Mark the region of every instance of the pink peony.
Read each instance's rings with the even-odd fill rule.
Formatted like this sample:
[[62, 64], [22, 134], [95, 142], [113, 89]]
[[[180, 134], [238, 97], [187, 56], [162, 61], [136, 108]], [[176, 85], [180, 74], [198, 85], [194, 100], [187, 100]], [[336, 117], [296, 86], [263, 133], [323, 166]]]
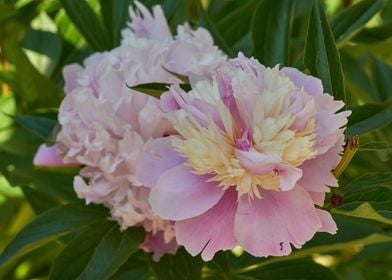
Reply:
[[334, 101], [332, 96], [324, 93], [320, 80], [304, 74], [293, 68], [266, 68], [255, 60], [246, 58], [241, 53], [238, 58], [230, 61], [216, 71], [213, 78], [200, 79], [192, 84], [192, 90], [187, 93], [174, 84], [161, 98], [161, 106], [178, 135], [150, 141], [136, 166], [136, 175], [142, 184], [151, 188], [150, 199], [152, 210], [163, 218], [175, 221], [175, 232], [177, 243], [184, 246], [193, 255], [201, 254], [204, 260], [209, 261], [217, 251], [230, 249], [238, 245], [254, 256], [277, 256], [288, 255], [292, 250], [291, 245], [299, 249], [318, 232], [336, 233], [336, 225], [328, 212], [314, 207], [323, 204], [325, 192], [329, 191], [329, 186], [337, 186], [337, 182], [331, 171], [339, 162], [344, 138], [343, 131], [350, 112], [346, 111], [335, 113], [345, 105], [340, 101]]
[[[172, 37], [160, 6], [154, 6], [153, 15], [141, 4], [136, 2], [137, 10], [130, 9], [132, 20], [128, 29], [124, 30], [121, 46], [108, 52], [94, 54], [85, 60], [83, 66], [74, 63], [64, 68], [65, 88], [66, 95], [60, 107], [58, 118], [62, 128], [57, 137], [56, 152], [61, 158], [35, 161], [49, 165], [53, 163], [78, 164], [82, 166], [80, 173], [74, 180], [74, 186], [79, 198], [85, 199], [87, 203], [98, 203], [110, 208], [112, 218], [118, 222], [122, 229], [142, 225], [148, 233], [142, 248], [149, 252], [154, 252], [154, 258], [158, 259], [166, 252], [175, 252], [177, 247], [174, 237], [174, 227], [172, 222], [162, 219], [152, 212], [149, 202], [150, 189], [143, 186], [135, 176], [136, 160], [146, 145], [152, 141], [159, 141], [162, 137], [173, 133], [172, 125], [165, 119], [159, 107], [159, 100], [155, 98], [130, 90], [126, 85], [135, 85], [143, 83], [156, 82], [173, 83], [179, 80], [162, 67], [185, 75], [207, 75], [226, 60], [222, 52], [214, 46], [210, 34], [205, 30], [200, 28], [194, 32], [185, 25], [178, 30], [186, 29], [186, 34]], [[186, 53], [193, 62], [172, 59], [172, 52], [174, 48]], [[35, 158], [40, 159], [47, 156], [41, 148]], [[202, 33], [203, 41], [198, 40]]]

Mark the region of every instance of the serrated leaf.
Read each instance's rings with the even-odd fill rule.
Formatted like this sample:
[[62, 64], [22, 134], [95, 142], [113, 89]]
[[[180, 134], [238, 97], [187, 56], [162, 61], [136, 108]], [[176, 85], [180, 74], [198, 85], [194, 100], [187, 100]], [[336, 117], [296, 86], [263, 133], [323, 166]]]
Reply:
[[331, 94], [337, 99], [345, 101], [345, 93], [343, 73], [340, 58], [330, 26], [322, 3], [320, 0], [316, 0], [313, 5], [310, 16], [305, 48], [304, 63], [310, 71], [312, 75], [321, 79], [324, 87], [324, 91]]
[[82, 280], [97, 279], [107, 279], [118, 270], [123, 263], [126, 262], [130, 255], [131, 255], [137, 251], [144, 238], [143, 230], [140, 228], [130, 228], [124, 231], [120, 231], [119, 227], [117, 224], [111, 228], [98, 244], [89, 262], [81, 274], [78, 279]]
[[366, 1], [361, 1], [354, 5], [350, 6], [335, 16], [331, 20], [331, 26], [336, 42], [339, 46], [343, 44], [359, 32], [365, 25], [383, 6], [385, 0], [364, 0]]
[[76, 230], [87, 225], [106, 218], [106, 211], [101, 208], [93, 207], [89, 207], [77, 204], [70, 204], [55, 208], [43, 213], [22, 229], [14, 238], [11, 242], [4, 250], [0, 256], [0, 266], [4, 265], [11, 260], [45, 244], [65, 234]]
[[60, 0], [66, 12], [69, 17], [92, 48], [97, 51], [102, 51], [110, 49], [113, 47], [108, 32], [106, 32], [102, 23], [93, 10], [85, 0], [80, 0], [76, 1], [72, 0]]
[[278, 1], [262, 1], [256, 8], [251, 26], [251, 31], [253, 40], [252, 55], [256, 58], [263, 64], [272, 67], [278, 64], [287, 65], [288, 61], [289, 41], [293, 18], [294, 6], [294, 1], [290, 0], [282, 0]]
[[51, 135], [53, 129], [56, 124], [56, 121], [48, 118], [37, 116], [21, 115], [17, 115], [12, 117], [15, 121], [23, 127], [33, 132], [38, 136], [45, 140]]

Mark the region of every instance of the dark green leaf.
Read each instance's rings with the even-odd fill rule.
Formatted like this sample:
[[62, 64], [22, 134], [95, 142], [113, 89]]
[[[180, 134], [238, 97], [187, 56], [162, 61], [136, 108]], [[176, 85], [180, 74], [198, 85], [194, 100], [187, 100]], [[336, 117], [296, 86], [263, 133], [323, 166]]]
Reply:
[[[94, 251], [103, 238], [114, 225], [107, 221], [92, 224], [79, 234], [70, 242], [67, 245], [56, 257], [53, 262], [50, 275], [50, 279], [60, 280], [77, 279], [89, 263], [94, 253]], [[114, 256], [108, 255], [110, 258]], [[100, 277], [95, 279], [101, 279]]]
[[359, 32], [353, 39], [353, 41], [357, 42], [357, 43], [370, 44], [379, 42], [387, 39], [391, 37], [392, 35], [392, 21], [391, 23], [383, 24], [383, 25], [371, 28], [366, 28]]
[[259, 2], [258, 0], [247, 0], [243, 5], [239, 5], [236, 9], [232, 9], [227, 12], [227, 14], [223, 14], [219, 21], [216, 22], [216, 26], [222, 36], [229, 46], [232, 46], [244, 37], [249, 31], [254, 12], [256, 7]]
[[360, 191], [361, 190], [367, 188], [371, 186], [388, 183], [392, 183], [392, 173], [370, 173], [359, 177], [351, 181], [346, 185], [344, 187], [344, 193], [347, 194]]
[[375, 84], [382, 101], [390, 99], [392, 99], [392, 67], [387, 64], [381, 60], [376, 58], [374, 58], [372, 62], [372, 72], [373, 80]]
[[248, 271], [248, 272], [241, 274], [242, 275], [250, 277], [249, 279], [268, 279], [291, 280], [301, 280], [305, 279], [320, 280], [338, 280], [339, 278], [334, 271], [310, 260], [297, 260], [293, 261], [282, 261], [267, 265], [261, 266], [257, 269]]
[[[170, 84], [162, 83], [147, 83], [145, 84], [141, 84], [133, 86], [126, 86], [133, 90], [147, 94], [154, 97], [158, 98], [160, 97], [162, 93], [163, 93], [169, 90]], [[179, 84], [179, 85], [183, 90], [187, 91], [191, 90], [191, 88], [189, 84]]]
[[256, 9], [251, 26], [252, 37], [253, 39], [252, 55], [265, 65], [272, 67], [278, 64], [282, 64], [287, 65], [288, 61], [289, 41], [293, 18], [294, 6], [294, 1], [290, 0], [283, 0], [279, 1], [262, 1]]
[[15, 93], [21, 106], [28, 110], [42, 108], [54, 107], [58, 106], [63, 92], [50, 80], [46, 77], [42, 75], [36, 70], [20, 47], [18, 46], [16, 42], [11, 41], [7, 41], [5, 48], [5, 52], [12, 60], [15, 65], [15, 77], [18, 82], [18, 88], [13, 90]]
[[347, 130], [347, 134], [351, 136], [362, 134], [382, 127], [387, 125], [392, 122], [392, 101], [388, 101], [381, 104], [367, 104], [359, 106], [352, 108], [352, 114], [349, 118], [349, 121]]
[[23, 127], [33, 132], [37, 135], [45, 140], [50, 136], [53, 129], [57, 122], [53, 120], [48, 118], [38, 116], [18, 115], [17, 115], [12, 117], [15, 121]]
[[335, 16], [331, 20], [331, 27], [337, 44], [340, 45], [351, 38], [361, 30], [364, 26], [382, 7], [384, 3], [384, 0], [365, 0], [358, 3], [347, 8]]
[[366, 143], [360, 144], [359, 152], [360, 151], [377, 151], [388, 150], [392, 150], [392, 144], [384, 142], [368, 142], [370, 143]]
[[0, 266], [15, 258], [43, 245], [69, 232], [74, 231], [84, 226], [106, 218], [106, 211], [101, 208], [93, 207], [88, 207], [81, 205], [71, 204], [55, 208], [43, 213], [20, 231], [2, 253], [0, 257]]
[[172, 71], [163, 66], [161, 66], [164, 70], [177, 78], [181, 81], [186, 84], [187, 84], [191, 83], [189, 82], [189, 78], [188, 77]]
[[196, 280], [201, 279], [201, 270], [203, 266], [203, 261], [198, 257], [193, 257], [188, 254], [182, 247], [175, 255], [164, 255], [158, 263], [154, 262], [151, 263], [152, 268], [155, 275], [158, 280]]
[[210, 18], [207, 12], [203, 12], [202, 14], [202, 18], [207, 28], [210, 32], [214, 39], [214, 41], [218, 47], [228, 55], [233, 58], [234, 54], [230, 47], [223, 37], [220, 33], [215, 24]]
[[72, 21], [76, 26], [81, 33], [92, 48], [97, 51], [102, 51], [110, 49], [113, 47], [109, 35], [104, 28], [103, 24], [86, 1], [84, 0], [80, 0], [76, 1], [72, 0], [60, 0], [67, 14]]
[[39, 214], [44, 212], [51, 208], [52, 208], [56, 207], [60, 205], [60, 202], [52, 197], [42, 192], [37, 190], [30, 187], [22, 186], [23, 193], [25, 197], [36, 214]]
[[116, 272], [120, 267], [129, 257], [129, 256], [137, 251], [144, 238], [143, 230], [140, 228], [130, 228], [121, 232], [117, 223], [102, 239], [95, 249], [90, 261], [78, 279], [106, 279]]
[[121, 30], [126, 27], [126, 24], [129, 17], [128, 14], [128, 9], [129, 5], [134, 1], [132, 0], [114, 0], [116, 1], [108, 0], [100, 0], [101, 12], [106, 30], [110, 37], [112, 41], [112, 46], [118, 46], [120, 42], [121, 34]]
[[316, 0], [313, 5], [309, 21], [308, 34], [307, 33], [304, 59], [304, 63], [313, 75], [321, 79], [326, 92], [331, 94], [337, 99], [345, 101], [345, 90], [343, 80], [343, 74], [339, 54], [327, 18], [322, 2], [320, 0]]

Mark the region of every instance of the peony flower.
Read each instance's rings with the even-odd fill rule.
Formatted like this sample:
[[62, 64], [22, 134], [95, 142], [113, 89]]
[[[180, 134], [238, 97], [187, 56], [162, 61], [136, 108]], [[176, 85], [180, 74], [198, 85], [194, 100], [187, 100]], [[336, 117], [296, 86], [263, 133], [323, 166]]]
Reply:
[[[87, 203], [98, 203], [104, 205], [110, 209], [112, 219], [116, 220], [122, 229], [134, 226], [143, 226], [147, 233], [146, 240], [141, 246], [145, 251], [154, 252], [154, 259], [159, 259], [164, 253], [176, 251], [177, 245], [175, 241], [173, 222], [162, 219], [152, 211], [149, 202], [150, 189], [143, 186], [135, 176], [136, 160], [147, 144], [173, 133], [172, 126], [165, 118], [159, 107], [159, 100], [129, 89], [126, 85], [131, 86], [144, 83], [157, 82], [169, 83], [178, 82], [178, 78], [169, 73], [165, 68], [186, 75], [207, 75], [227, 59], [219, 49], [214, 46], [210, 34], [202, 28], [193, 31], [186, 25], [178, 27], [182, 33], [173, 38], [160, 6], [154, 6], [152, 15], [140, 2], [135, 2], [137, 9], [130, 8], [131, 22], [128, 28], [123, 31], [123, 39], [119, 47], [107, 52], [94, 54], [86, 59], [83, 65], [74, 64], [67, 66], [63, 70], [66, 96], [60, 106], [58, 118], [61, 127], [55, 148], [51, 149], [52, 155], [54, 150], [59, 157], [56, 162], [82, 165], [80, 175], [74, 178], [74, 188], [79, 198], [85, 199]], [[174, 49], [184, 51], [192, 62], [172, 58]], [[46, 156], [41, 148], [37, 155], [38, 159]], [[204, 41], [199, 41], [201, 35]]]
[[266, 68], [255, 60], [246, 58], [241, 53], [237, 58], [218, 68], [213, 76], [192, 83], [192, 90], [187, 93], [174, 84], [161, 98], [161, 107], [178, 134], [150, 141], [136, 166], [136, 175], [142, 184], [151, 188], [150, 199], [152, 210], [162, 218], [175, 221], [175, 234], [178, 245], [183, 245], [192, 256], [200, 253], [205, 262], [210, 260], [217, 251], [231, 249], [238, 245], [254, 256], [279, 256], [291, 254], [292, 246], [299, 249], [318, 232], [335, 233], [338, 228], [328, 212], [314, 206], [323, 204], [325, 193], [338, 184], [331, 171], [339, 162], [344, 138], [343, 131], [350, 112], [346, 111], [338, 113], [344, 103], [323, 92], [321, 80], [304, 74], [293, 68]]

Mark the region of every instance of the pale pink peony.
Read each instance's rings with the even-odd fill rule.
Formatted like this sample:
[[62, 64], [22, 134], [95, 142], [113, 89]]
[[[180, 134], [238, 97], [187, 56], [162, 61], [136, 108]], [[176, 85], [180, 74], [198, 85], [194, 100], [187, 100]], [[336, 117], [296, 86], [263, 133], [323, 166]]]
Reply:
[[178, 135], [151, 141], [136, 165], [136, 177], [146, 186], [151, 188], [150, 200], [153, 211], [164, 218], [175, 221], [175, 232], [177, 243], [184, 246], [193, 255], [200, 253], [205, 261], [210, 260], [217, 251], [230, 249], [238, 245], [254, 256], [280, 256], [290, 254], [292, 245], [298, 249], [318, 232], [336, 233], [336, 225], [328, 212], [314, 207], [323, 204], [325, 192], [329, 191], [329, 186], [337, 186], [337, 182], [331, 171], [339, 162], [344, 138], [343, 131], [350, 112], [346, 111], [335, 113], [345, 105], [324, 92], [319, 79], [306, 75], [293, 68], [266, 68], [255, 60], [246, 58], [241, 53], [238, 58], [232, 60], [217, 70], [213, 78], [207, 78], [192, 84], [192, 89], [188, 94], [175, 85], [161, 97], [161, 106]]
[[[160, 6], [153, 7], [153, 16], [140, 2], [135, 2], [137, 9], [129, 8], [132, 21], [124, 31], [121, 46], [108, 52], [94, 54], [84, 61], [84, 65], [72, 64], [64, 68], [65, 88], [66, 95], [60, 107], [58, 118], [62, 128], [57, 137], [56, 154], [61, 158], [42, 160], [44, 150], [40, 149], [36, 157], [40, 163], [57, 164], [61, 161], [66, 164], [78, 164], [82, 166], [80, 173], [74, 180], [74, 186], [79, 198], [85, 199], [87, 203], [98, 203], [110, 208], [112, 218], [118, 222], [122, 229], [142, 225], [147, 232], [146, 240], [141, 246], [145, 251], [154, 252], [154, 259], [159, 259], [165, 252], [174, 253], [177, 248], [174, 236], [174, 226], [172, 222], [162, 219], [152, 212], [149, 202], [150, 189], [143, 186], [135, 176], [136, 160], [145, 147], [152, 141], [158, 141], [173, 132], [172, 126], [165, 118], [159, 107], [158, 99], [131, 90], [125, 86], [152, 82], [177, 83], [178, 79], [163, 68], [185, 75], [208, 75], [227, 58], [213, 44], [212, 38], [206, 30], [200, 28], [195, 31], [190, 30], [186, 24], [178, 29], [185, 31], [173, 38]], [[174, 48], [187, 54], [191, 63], [187, 60], [173, 59], [172, 52]], [[204, 42], [199, 40], [202, 35]]]

